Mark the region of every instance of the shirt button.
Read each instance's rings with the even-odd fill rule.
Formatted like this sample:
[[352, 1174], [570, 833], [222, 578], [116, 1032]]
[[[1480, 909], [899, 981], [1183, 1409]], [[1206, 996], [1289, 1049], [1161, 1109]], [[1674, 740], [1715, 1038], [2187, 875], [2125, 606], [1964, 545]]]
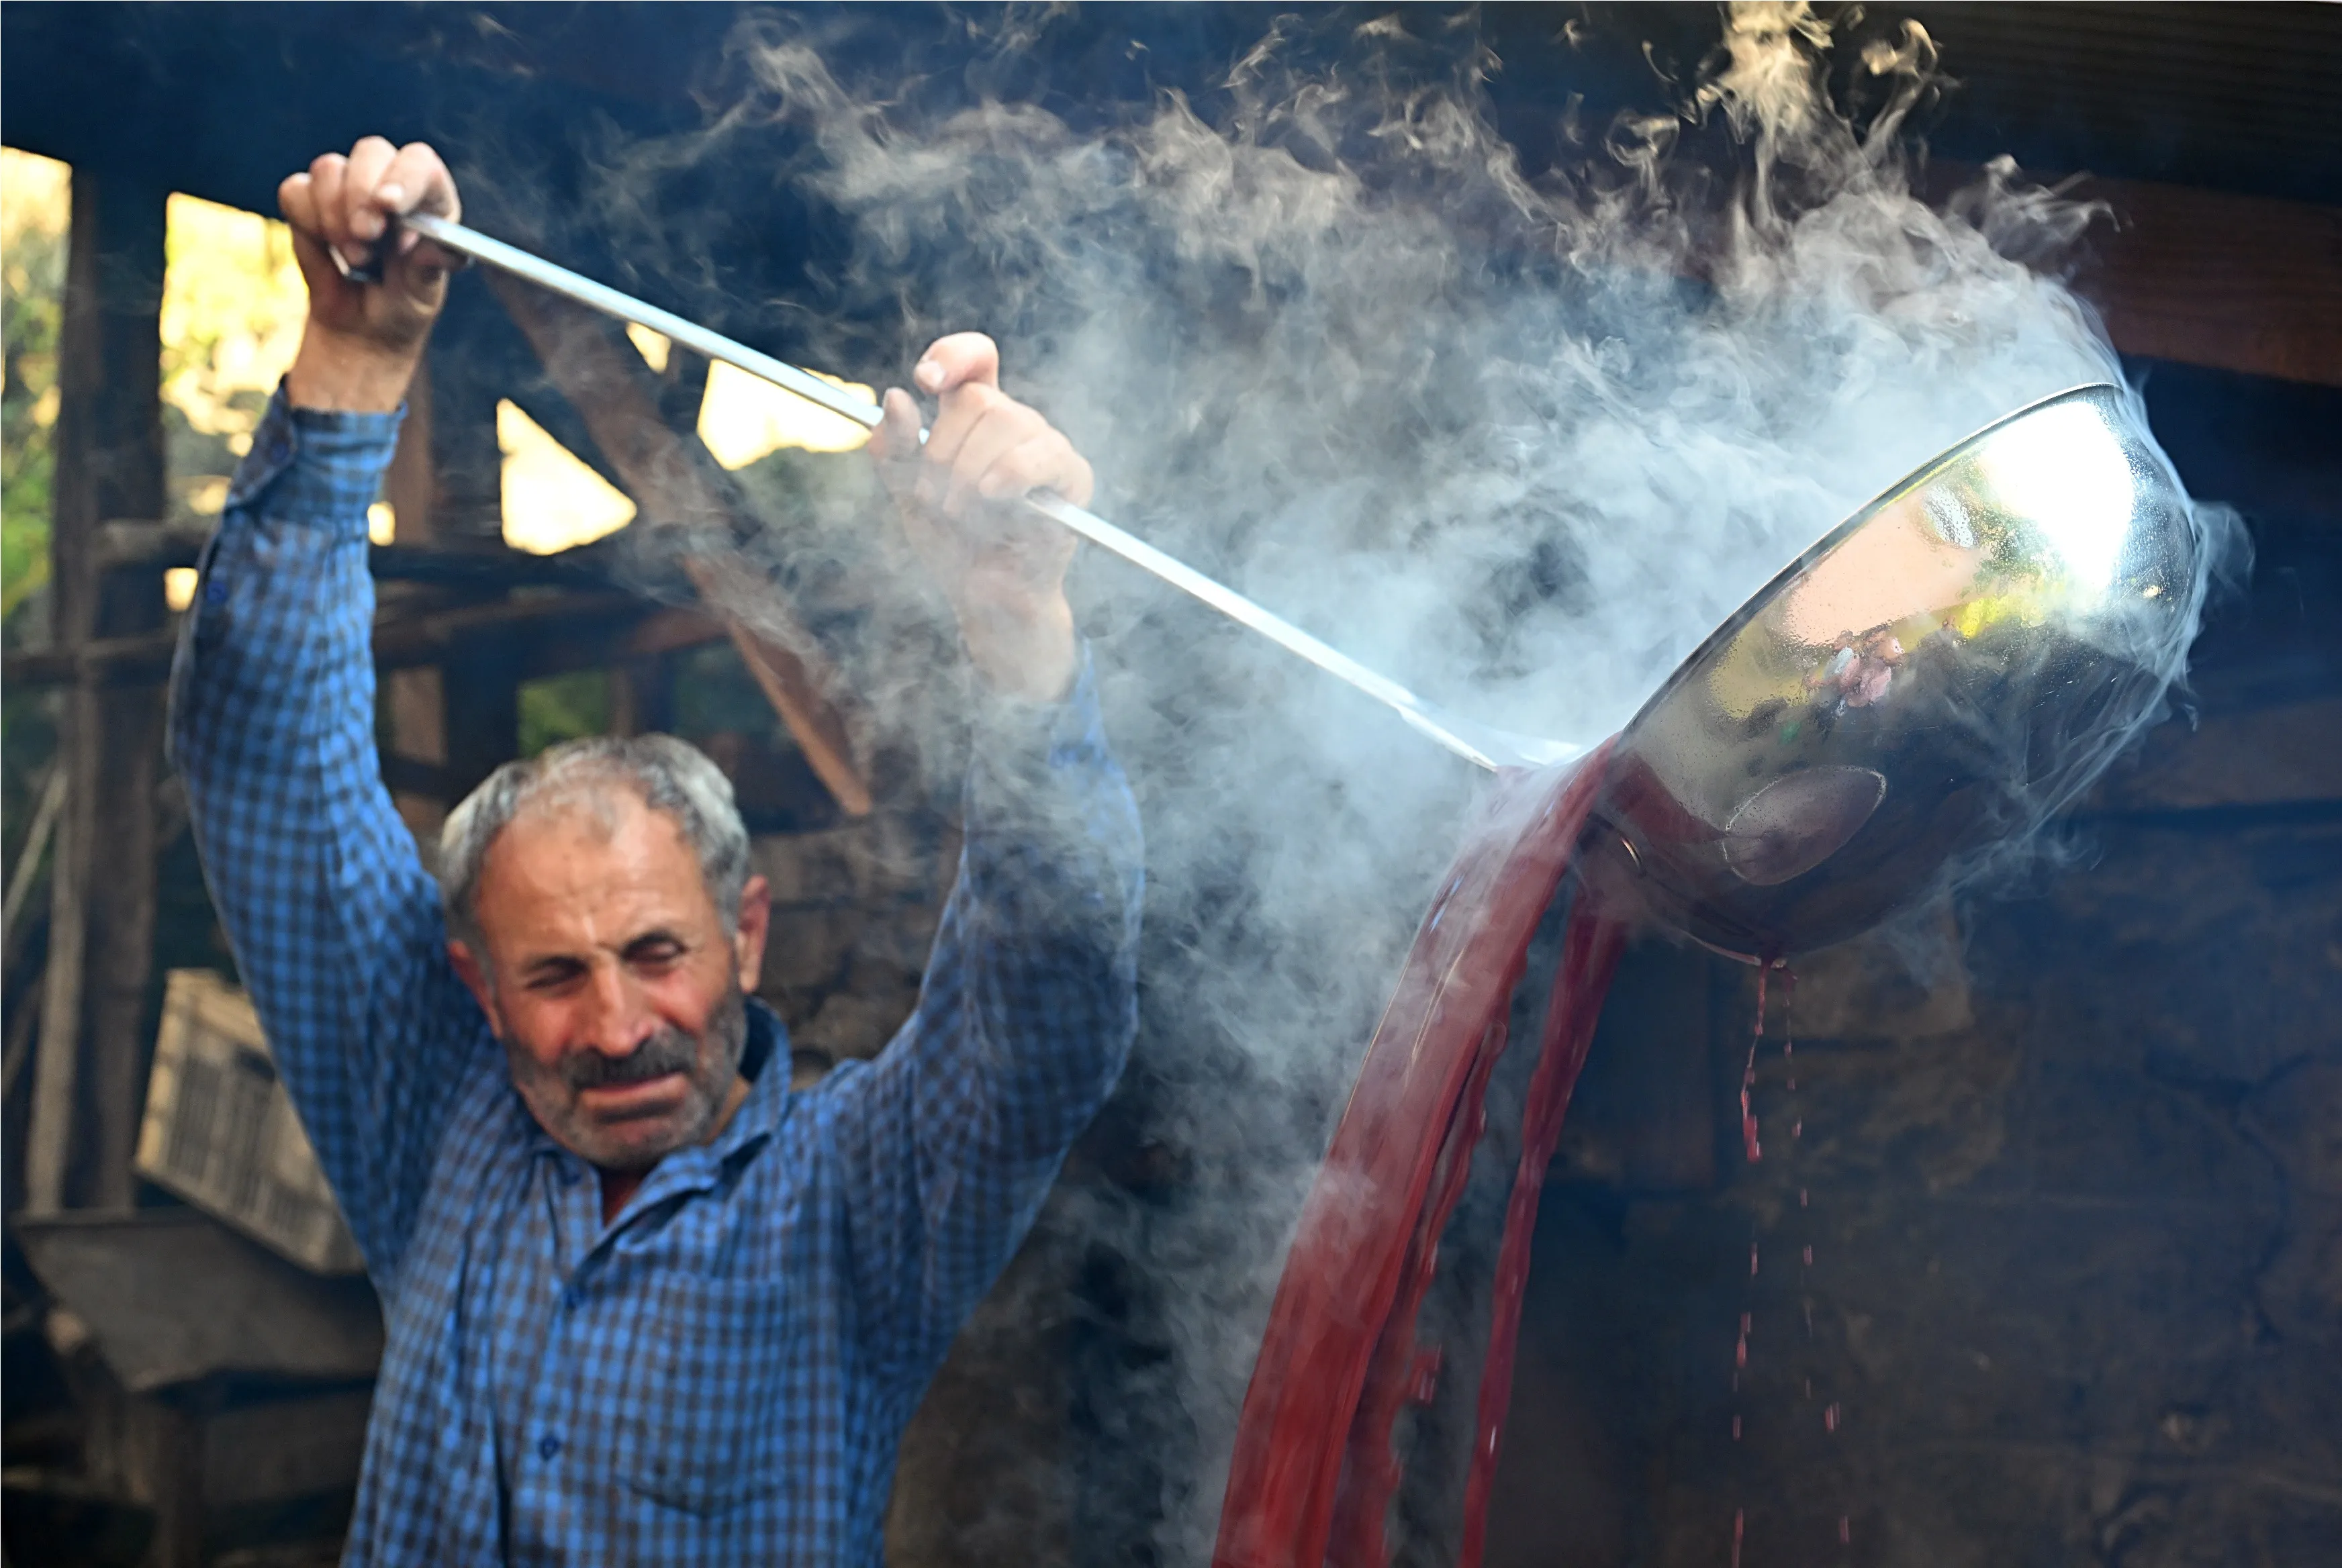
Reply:
[[555, 1457], [563, 1446], [560, 1438], [548, 1434], [542, 1437], [538, 1445], [538, 1451], [542, 1459], [549, 1461]]

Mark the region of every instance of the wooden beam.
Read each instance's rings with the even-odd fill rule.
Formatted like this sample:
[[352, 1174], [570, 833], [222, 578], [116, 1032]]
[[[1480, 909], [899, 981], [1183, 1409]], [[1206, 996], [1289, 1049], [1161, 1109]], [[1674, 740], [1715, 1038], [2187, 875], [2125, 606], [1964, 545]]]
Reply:
[[693, 533], [682, 563], [706, 604], [723, 620], [746, 666], [817, 775], [847, 815], [866, 815], [873, 802], [854, 755], [844, 719], [826, 694], [836, 683], [814, 640], [756, 571], [725, 543], [739, 518], [716, 479], [713, 461], [695, 436], [677, 433], [662, 415], [656, 385], [645, 364], [613, 325], [590, 312], [491, 271], [486, 281], [535, 350], [554, 385], [583, 416], [593, 437], [647, 517]]
[[410, 383], [405, 402], [405, 413], [383, 484], [383, 498], [392, 508], [395, 524], [395, 542], [403, 546], [427, 546], [437, 538], [436, 515], [437, 478], [434, 460], [433, 357], [429, 345]]
[[2091, 178], [2078, 183], [2072, 195], [2108, 204], [2113, 225], [2097, 225], [2075, 286], [2103, 312], [2110, 335], [2124, 353], [2287, 380], [2342, 387], [2342, 207], [2277, 200], [2172, 185]]
[[[726, 637], [726, 624], [705, 610], [686, 606], [661, 607], [630, 594], [611, 591], [501, 600], [413, 615], [386, 614], [376, 622], [372, 641], [377, 668], [395, 671], [468, 654], [474, 635], [517, 626], [537, 634], [522, 654], [520, 675], [530, 678], [663, 654]], [[81, 681], [111, 687], [158, 684], [166, 679], [178, 639], [169, 632], [91, 641], [76, 648], [15, 655], [5, 666], [5, 690], [15, 693]]]
[[[51, 936], [27, 1147], [27, 1207], [39, 1213], [81, 1205], [128, 1206], [135, 1190], [130, 1158], [143, 1101], [144, 1024], [155, 934], [157, 844], [155, 804], [163, 740], [164, 696], [156, 687], [110, 688], [85, 675], [66, 697], [58, 750], [71, 784], [51, 878]], [[159, 385], [166, 192], [138, 178], [77, 170], [73, 177], [68, 262], [60, 345], [52, 547], [55, 622], [60, 648], [73, 654], [96, 641], [151, 634], [165, 619], [158, 575], [148, 569], [106, 569], [101, 525], [106, 518], [163, 515], [165, 497]]]

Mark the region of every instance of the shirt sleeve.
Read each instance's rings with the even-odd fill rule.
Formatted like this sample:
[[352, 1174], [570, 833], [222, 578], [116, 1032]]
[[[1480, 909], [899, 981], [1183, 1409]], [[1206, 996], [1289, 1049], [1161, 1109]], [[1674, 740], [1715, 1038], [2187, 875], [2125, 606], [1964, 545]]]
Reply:
[[484, 1017], [446, 960], [438, 893], [381, 783], [374, 734], [373, 589], [366, 561], [366, 514], [392, 452], [400, 416], [292, 409], [279, 390], [231, 487], [220, 526], [206, 547], [173, 674], [170, 741], [213, 897], [255, 1004], [275, 1061], [376, 1282], [388, 1291], [421, 1203], [435, 1149], [464, 1069], [488, 1041]]
[[1136, 1028], [1136, 976], [1144, 858], [1136, 808], [1124, 774], [1106, 744], [1086, 659], [1072, 694], [1049, 706], [985, 699], [966, 794], [964, 849], [913, 1016], [873, 1064], [844, 1067], [830, 1082], [866, 1352], [895, 1387], [916, 1398], [960, 1326], [1027, 1233], [1069, 1147], [1116, 1084]]

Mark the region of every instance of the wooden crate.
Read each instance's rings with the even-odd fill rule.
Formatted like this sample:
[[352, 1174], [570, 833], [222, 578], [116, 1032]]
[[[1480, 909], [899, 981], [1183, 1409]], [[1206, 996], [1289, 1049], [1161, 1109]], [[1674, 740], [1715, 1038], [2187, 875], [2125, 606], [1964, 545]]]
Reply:
[[208, 970], [171, 971], [135, 1164], [137, 1173], [305, 1268], [327, 1275], [359, 1272], [363, 1262], [272, 1061], [254, 1007], [245, 994]]

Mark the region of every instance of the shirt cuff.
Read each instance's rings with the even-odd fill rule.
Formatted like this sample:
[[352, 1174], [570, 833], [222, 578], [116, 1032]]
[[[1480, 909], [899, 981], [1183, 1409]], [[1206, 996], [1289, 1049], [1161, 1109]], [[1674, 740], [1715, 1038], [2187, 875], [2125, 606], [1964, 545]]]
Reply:
[[379, 491], [381, 478], [390, 461], [405, 408], [385, 413], [296, 408], [289, 403], [285, 384], [280, 382], [230, 485], [225, 504], [228, 511], [263, 509], [275, 518], [297, 520], [364, 536], [367, 508]]
[[971, 673], [973, 708], [972, 740], [976, 760], [1016, 775], [1060, 771], [1095, 761], [1105, 752], [1103, 723], [1090, 648], [1086, 640], [1078, 645], [1076, 674], [1066, 694], [1053, 702], [1034, 702], [1000, 694]]

